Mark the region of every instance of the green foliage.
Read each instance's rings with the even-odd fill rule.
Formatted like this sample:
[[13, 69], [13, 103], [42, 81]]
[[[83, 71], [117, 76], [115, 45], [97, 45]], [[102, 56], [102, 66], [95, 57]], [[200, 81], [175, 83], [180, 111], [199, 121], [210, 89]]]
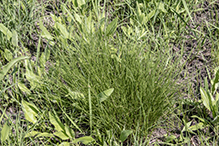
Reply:
[[[208, 82], [206, 77], [204, 87], [200, 87], [201, 101], [191, 103], [198, 107], [200, 102], [206, 110], [212, 114], [212, 119], [208, 114], [201, 116], [202, 110], [192, 116], [194, 120], [188, 120], [188, 111], [197, 111], [196, 107], [188, 110], [175, 108], [175, 104], [184, 107], [186, 102], [181, 102], [181, 92], [188, 93], [189, 100], [193, 95], [185, 87], [185, 78], [191, 79], [187, 76], [180, 76], [182, 72], [187, 72], [185, 65], [185, 57], [190, 58], [184, 49], [189, 41], [195, 41], [197, 55], [204, 53], [205, 42], [211, 44], [212, 54], [218, 61], [218, 13], [215, 8], [211, 11], [215, 21], [207, 20], [203, 23], [197, 24], [196, 12], [203, 13], [205, 9], [196, 7], [202, 5], [205, 1], [198, 1], [194, 2], [186, 0], [137, 0], [116, 0], [112, 1], [100, 0], [64, 0], [60, 1], [16, 0], [5, 0], [0, 2], [0, 58], [0, 87], [1, 109], [3, 113], [0, 118], [1, 140], [1, 145], [58, 145], [63, 146], [83, 144], [90, 145], [114, 146], [119, 145], [158, 145], [162, 142], [150, 142], [153, 130], [159, 126], [167, 132], [163, 137], [163, 144], [189, 145], [193, 135], [198, 135], [202, 145], [206, 145], [210, 142], [216, 145], [217, 136], [209, 136], [211, 132], [199, 133], [202, 129], [211, 128], [218, 134], [218, 101], [219, 95], [217, 91], [218, 87], [219, 71], [215, 69], [215, 76], [211, 81], [211, 88], [208, 87]], [[11, 111], [12, 107], [24, 114], [11, 114], [7, 110]], [[175, 136], [176, 132], [169, 135], [174, 128], [181, 131], [180, 136]], [[164, 128], [169, 122], [173, 126], [176, 122], [178, 127]], [[179, 113], [183, 114], [182, 120], [175, 119]], [[208, 6], [216, 5], [216, 1], [211, 1]], [[204, 62], [209, 63], [205, 59], [202, 55]], [[175, 115], [175, 111], [179, 112]]]
[[8, 122], [6, 122], [3, 127], [1, 131], [1, 143], [2, 143], [9, 138], [9, 133], [11, 128], [8, 124]]
[[[118, 136], [123, 127], [130, 129], [139, 123], [143, 128], [142, 132], [146, 133], [167, 110], [168, 102], [164, 102], [170, 100], [179, 88], [175, 88], [175, 81], [171, 79], [178, 75], [171, 73], [178, 72], [176, 65], [166, 63], [167, 61], [167, 56], [162, 51], [156, 50], [156, 52], [150, 51], [144, 43], [132, 42], [120, 42], [112, 38], [113, 34], [108, 32], [115, 31], [114, 25], [117, 23], [117, 18], [115, 19], [107, 26], [106, 33], [102, 33], [103, 38], [100, 38], [98, 29], [92, 32], [81, 30], [81, 28], [89, 24], [85, 24], [81, 21], [75, 21], [75, 23], [79, 25], [71, 26], [67, 26], [63, 23], [61, 24], [58, 17], [53, 16], [53, 19], [57, 21], [54, 27], [57, 36], [55, 38], [64, 49], [62, 50], [54, 50], [55, 54], [54, 58], [58, 63], [54, 66], [52, 66], [49, 74], [51, 79], [50, 81], [52, 85], [56, 85], [50, 89], [58, 95], [59, 95], [56, 101], [63, 105], [68, 109], [73, 106], [68, 102], [73, 103], [74, 110], [80, 110], [82, 115], [89, 115], [90, 129], [92, 129], [92, 125], [100, 129], [114, 129]], [[81, 100], [74, 100], [69, 95], [73, 96], [71, 91], [75, 91], [81, 93], [86, 97]], [[114, 88], [113, 94], [106, 100], [107, 96], [103, 96], [103, 92], [109, 92], [109, 96], [112, 91], [103, 91], [110, 88]], [[113, 50], [111, 43], [112, 42], [118, 45]], [[87, 94], [87, 83], [90, 87], [89, 89], [91, 94]], [[87, 17], [83, 16], [83, 20], [91, 19], [89, 15], [87, 19]], [[48, 95], [48, 98], [53, 99], [55, 98], [52, 96]], [[97, 96], [101, 96], [100, 103]], [[73, 31], [78, 30], [78, 35]], [[86, 121], [86, 116], [82, 118]], [[70, 15], [69, 20], [73, 19]], [[59, 90], [54, 89], [59, 87]], [[64, 23], [70, 23], [69, 21]], [[145, 48], [144, 50], [140, 48]]]
[[[210, 76], [209, 77], [209, 78], [211, 82], [211, 87], [210, 91], [208, 87], [207, 76], [205, 79], [205, 89], [201, 87], [200, 88], [201, 97], [201, 101], [206, 108], [208, 110], [212, 113], [213, 117], [213, 119], [207, 118], [207, 119], [196, 116], [197, 115], [191, 116], [194, 118], [198, 118], [200, 121], [201, 122], [196, 125], [192, 127], [196, 127], [195, 129], [193, 128], [195, 130], [199, 129], [203, 129], [205, 127], [212, 126], [216, 129], [215, 130], [219, 127], [217, 127], [219, 121], [218, 116], [219, 118], [219, 113], [218, 109], [219, 105], [219, 93], [217, 92], [219, 80], [219, 68], [216, 68], [214, 74], [215, 76], [212, 80]], [[213, 97], [215, 94], [215, 98]], [[190, 129], [192, 129], [191, 126]]]
[[114, 90], [113, 88], [106, 90], [102, 92], [98, 95], [99, 99], [99, 101], [100, 103], [104, 101], [111, 95]]
[[124, 142], [133, 131], [131, 130], [123, 130], [121, 133], [120, 137], [120, 141], [123, 142]]
[[[24, 138], [31, 137], [39, 138], [40, 137], [51, 138], [56, 136], [62, 140], [69, 140], [73, 141], [69, 143], [63, 143], [59, 145], [74, 143], [79, 143], [87, 144], [91, 143], [95, 141], [92, 137], [89, 136], [81, 137], [77, 139], [75, 139], [75, 134], [73, 130], [68, 126], [67, 125], [63, 125], [61, 120], [58, 118], [56, 114], [55, 115], [50, 112], [49, 113], [49, 119], [50, 123], [56, 128], [54, 128], [55, 132], [53, 133], [47, 132], [43, 132], [32, 130], [24, 136], [26, 137]], [[33, 103], [29, 103], [23, 100], [22, 103], [23, 108], [25, 115], [26, 120], [34, 124], [39, 124], [36, 122], [39, 122], [40, 118], [44, 118], [45, 119], [47, 117], [41, 117], [44, 115], [40, 114], [39, 115], [39, 110]], [[38, 125], [39, 127], [44, 129], [44, 126], [46, 125]], [[4, 129], [3, 129], [4, 131], [6, 130]], [[6, 138], [4, 137], [3, 137], [4, 139]]]
[[17, 58], [16, 58], [12, 60], [6, 65], [2, 67], [1, 66], [2, 70], [0, 72], [0, 80], [3, 80], [4, 76], [8, 73], [9, 69], [16, 63], [22, 60], [30, 58], [27, 56], [22, 56]]

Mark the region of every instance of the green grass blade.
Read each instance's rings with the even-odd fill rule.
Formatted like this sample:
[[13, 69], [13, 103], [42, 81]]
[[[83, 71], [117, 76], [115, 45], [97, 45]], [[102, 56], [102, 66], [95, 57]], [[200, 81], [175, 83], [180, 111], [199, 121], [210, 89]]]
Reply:
[[62, 112], [66, 115], [66, 116], [71, 123], [81, 132], [83, 131], [76, 125], [76, 124], [67, 114], [61, 107]]
[[89, 102], [89, 106], [90, 120], [90, 136], [92, 133], [92, 105], [90, 91], [90, 86], [88, 81], [88, 92]]

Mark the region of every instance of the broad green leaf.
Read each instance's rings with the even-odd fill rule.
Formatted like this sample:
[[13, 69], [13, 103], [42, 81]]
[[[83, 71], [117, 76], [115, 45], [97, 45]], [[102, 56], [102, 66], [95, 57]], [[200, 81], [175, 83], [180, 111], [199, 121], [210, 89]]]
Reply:
[[23, 100], [26, 104], [26, 105], [30, 106], [29, 107], [33, 112], [35, 116], [38, 116], [39, 109], [32, 103], [27, 102]]
[[50, 113], [49, 112], [49, 116], [50, 122], [56, 127], [54, 128], [58, 131], [64, 131], [64, 127], [60, 120], [57, 116], [53, 115]]
[[53, 40], [53, 37], [51, 35], [43, 25], [42, 21], [40, 19], [40, 25], [39, 26], [42, 32], [42, 37], [48, 39], [49, 40]]
[[18, 46], [18, 35], [16, 31], [14, 30], [13, 29], [12, 36], [12, 43], [14, 46]]
[[68, 142], [62, 142], [62, 143], [58, 145], [60, 146], [70, 146], [70, 143]]
[[32, 131], [28, 133], [27, 133], [24, 138], [31, 137], [33, 137], [41, 133], [41, 132], [36, 131]]
[[[37, 109], [33, 110], [34, 105], [23, 100], [22, 99], [22, 104], [26, 120], [27, 120], [32, 123], [35, 124], [37, 121], [36, 116], [38, 116], [38, 114], [36, 110]], [[33, 107], [30, 106], [31, 104], [32, 106]]]
[[1, 131], [1, 143], [3, 144], [4, 141], [8, 139], [11, 127], [8, 125], [8, 122], [6, 122], [3, 127]]
[[65, 132], [68, 136], [70, 138], [75, 138], [75, 133], [74, 132], [69, 126], [65, 125]]
[[4, 52], [4, 56], [7, 61], [11, 61], [13, 59], [13, 55], [11, 51], [7, 49], [5, 49]]
[[22, 60], [30, 58], [26, 56], [22, 56], [17, 58], [16, 58], [10, 61], [7, 65], [3, 66], [1, 71], [0, 72], [0, 80], [3, 80], [4, 77], [12, 66], [16, 63]]
[[114, 88], [111, 88], [102, 92], [98, 95], [100, 103], [104, 101], [111, 95], [114, 90]]
[[117, 26], [118, 18], [116, 18], [107, 26], [106, 31], [106, 35], [109, 36], [113, 34], [114, 34], [114, 33], [116, 30]]
[[200, 90], [202, 101], [205, 107], [210, 111], [211, 111], [211, 106], [210, 105], [212, 101], [208, 101], [210, 100], [214, 97], [208, 97], [212, 95], [207, 94], [207, 92], [201, 87], [200, 86]]
[[55, 132], [54, 135], [62, 139], [63, 140], [68, 140], [70, 137], [63, 132], [61, 131], [57, 131], [59, 132]]
[[69, 34], [66, 28], [67, 27], [62, 24], [57, 22], [56, 23], [56, 24], [58, 28], [61, 32], [62, 34], [65, 38], [69, 38]]
[[28, 95], [32, 94], [31, 93], [31, 92], [23, 83], [19, 82], [18, 85], [19, 89], [23, 92], [24, 92]]
[[44, 132], [43, 133], [39, 133], [36, 137], [36, 138], [39, 137], [54, 137], [54, 135], [50, 133]]
[[79, 138], [74, 140], [73, 143], [79, 143], [80, 142], [86, 145], [87, 145], [93, 142], [94, 141], [96, 141], [90, 136], [83, 136], [85, 137], [81, 137]]
[[130, 134], [132, 134], [133, 131], [131, 130], [123, 130], [121, 133], [120, 137], [120, 141], [123, 142], [127, 139]]
[[6, 35], [8, 40], [10, 40], [10, 39], [12, 36], [12, 34], [10, 30], [1, 23], [0, 24], [0, 31], [4, 33], [4, 35]]

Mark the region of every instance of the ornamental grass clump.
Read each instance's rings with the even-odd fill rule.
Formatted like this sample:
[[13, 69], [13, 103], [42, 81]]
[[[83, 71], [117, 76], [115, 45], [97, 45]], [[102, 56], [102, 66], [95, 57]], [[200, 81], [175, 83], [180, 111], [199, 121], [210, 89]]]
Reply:
[[[160, 117], [167, 113], [170, 106], [172, 106], [170, 101], [177, 97], [178, 92], [180, 88], [175, 79], [179, 70], [175, 59], [175, 66], [167, 60], [173, 60], [159, 50], [153, 51], [147, 49], [148, 44], [142, 43], [127, 42], [113, 47], [94, 37], [90, 43], [88, 43], [82, 39], [77, 41], [78, 48], [72, 49], [64, 49], [56, 52], [56, 65], [50, 68], [51, 81], [54, 81], [50, 85], [54, 85], [51, 89], [54, 93], [50, 99], [57, 99], [56, 95], [59, 97], [57, 101], [61, 103], [66, 110], [71, 110], [76, 111], [74, 117], [81, 119], [79, 125], [83, 124], [84, 127], [89, 127], [91, 119], [93, 127], [102, 131], [111, 129], [117, 134], [124, 129], [136, 129], [138, 124], [141, 127], [142, 133], [146, 134], [148, 130], [153, 128]], [[104, 91], [113, 88], [114, 90], [108, 98], [100, 103], [99, 94]]]

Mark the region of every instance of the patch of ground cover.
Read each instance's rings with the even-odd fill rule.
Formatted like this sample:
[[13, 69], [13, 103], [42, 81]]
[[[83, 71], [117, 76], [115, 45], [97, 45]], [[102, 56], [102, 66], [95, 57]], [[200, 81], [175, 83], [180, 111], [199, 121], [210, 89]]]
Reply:
[[[68, 84], [68, 82], [66, 83], [67, 80], [68, 80], [68, 79], [64, 79], [65, 82], [62, 81], [64, 83]], [[154, 47], [153, 45], [153, 48], [158, 49], [156, 48], [157, 46]], [[67, 86], [72, 85], [70, 84]], [[62, 58], [65, 58], [65, 57], [62, 57]], [[62, 62], [65, 62], [65, 61], [62, 61]], [[72, 63], [69, 63], [69, 64], [72, 64]], [[66, 66], [65, 68], [67, 68]], [[71, 82], [70, 80], [69, 82]], [[86, 86], [84, 86], [85, 88]], [[75, 46], [75, 45], [72, 45]], [[157, 51], [158, 54], [158, 51]], [[68, 74], [67, 74], [68, 77]], [[76, 44], [77, 45], [77, 44]], [[151, 47], [151, 46], [150, 46]], [[97, 47], [98, 48], [98, 47]], [[69, 54], [69, 53], [68, 53]], [[90, 54], [90, 53], [89, 53]], [[86, 57], [85, 57], [86, 58]], [[119, 58], [118, 58], [119, 59]], [[74, 76], [73, 76], [74, 77]], [[70, 79], [70, 78], [69, 79]], [[71, 79], [72, 80], [72, 79]]]
[[[164, 46], [168, 46], [168, 43], [163, 41], [161, 38], [159, 41], [155, 40], [160, 38], [156, 37], [151, 37], [154, 36], [149, 33], [150, 35], [149, 40], [150, 42], [154, 42], [154, 45], [149, 46], [145, 47], [144, 45], [145, 48], [149, 47], [154, 50], [159, 49], [157, 48], [162, 48], [159, 43], [163, 43]], [[193, 34], [192, 35], [188, 35], [188, 32], [185, 32], [186, 35], [190, 37], [188, 42], [185, 38], [182, 39], [186, 41], [184, 41], [178, 42], [184, 45], [182, 45], [182, 50], [183, 49], [186, 48], [191, 52], [193, 43], [190, 39]], [[195, 65], [193, 65], [195, 61], [194, 60], [196, 60], [197, 61], [196, 64], [201, 62], [203, 65], [203, 60], [202, 60], [199, 58], [203, 56], [197, 56], [202, 53], [198, 53], [194, 51], [192, 54], [193, 57], [194, 55], [194, 59], [191, 63], [189, 64], [188, 62], [188, 66], [191, 65], [190, 70], [191, 70], [193, 69]], [[82, 46], [78, 45], [78, 42], [76, 41], [73, 43], [68, 44], [70, 45], [77, 46], [76, 48]], [[162, 36], [162, 27], [159, 27], [159, 25], [158, 26], [157, 28], [156, 26], [155, 30], [160, 30], [160, 36]], [[114, 48], [118, 49], [117, 46], [119, 43], [117, 44], [115, 43], [108, 48]], [[69, 83], [65, 81], [69, 79], [66, 79], [62, 81], [62, 84], [66, 84], [71, 87], [73, 85], [67, 84]], [[61, 90], [65, 91], [63, 95], [69, 92], [65, 88], [67, 87], [63, 87], [63, 89]], [[78, 117], [82, 118], [86, 118], [87, 113]], [[62, 44], [59, 46], [64, 48], [63, 50], [65, 50], [65, 47], [64, 44]], [[61, 94], [57, 92], [57, 95], [52, 96], [54, 97], [58, 95], [58, 96], [62, 96], [62, 94]], [[197, 44], [202, 41], [201, 39], [199, 40], [194, 39], [194, 41], [198, 41], [198, 43]], [[203, 49], [201, 45], [201, 47], [197, 45], [197, 46], [199, 47], [194, 46], [197, 48]], [[188, 55], [189, 54], [185, 55], [186, 60], [188, 56]], [[50, 96], [52, 95], [47, 95], [44, 93], [42, 95]], [[84, 91], [83, 94], [87, 94], [88, 93]], [[158, 21], [153, 21], [159, 24]], [[53, 89], [53, 91], [55, 92], [56, 90], [57, 89]], [[86, 125], [89, 123], [85, 122], [85, 126]], [[133, 37], [136, 37], [137, 39], [138, 35], [137, 35]], [[208, 54], [205, 56], [207, 57], [210, 55]], [[101, 87], [97, 89], [99, 90], [103, 87]], [[156, 35], [158, 33], [152, 33]], [[80, 68], [82, 67], [78, 66], [76, 67]], [[183, 126], [186, 123], [182, 123]], [[153, 27], [150, 28], [154, 29], [155, 28]], [[59, 43], [64, 43], [60, 41]], [[53, 87], [58, 87], [57, 85]], [[86, 85], [83, 87], [86, 88]], [[134, 17], [135, 19], [135, 15], [133, 15]], [[194, 26], [190, 26], [191, 28]], [[177, 47], [179, 49], [181, 49], [181, 48]], [[120, 59], [118, 58], [116, 59], [118, 59], [117, 61]], [[204, 63], [208, 63], [210, 62], [206, 62]], [[59, 111], [57, 112], [61, 114]], [[86, 46], [85, 44], [83, 47]], [[72, 69], [73, 70], [68, 70], [70, 71], [74, 70]], [[111, 43], [112, 42], [108, 43], [111, 44]], [[71, 77], [68, 78], [71, 79]], [[71, 82], [71, 81], [72, 80], [68, 81]], [[192, 90], [194, 89], [192, 88], [191, 88]], [[41, 92], [37, 93], [40, 94], [40, 93]], [[193, 95], [193, 93], [190, 94]], [[138, 19], [137, 22], [139, 21]], [[138, 31], [137, 28], [136, 30]], [[203, 44], [206, 45], [208, 44]], [[103, 46], [105, 45], [100, 45]], [[58, 49], [60, 48], [55, 48]], [[164, 47], [163, 49], [165, 50]], [[71, 58], [66, 58], [69, 59]], [[85, 62], [87, 61], [86, 59]], [[56, 88], [59, 89], [61, 88]], [[181, 130], [183, 129], [178, 129]], [[93, 40], [95, 40], [94, 38]], [[115, 54], [117, 54], [116, 52]], [[60, 86], [62, 86], [61, 84]], [[195, 94], [194, 96], [196, 96]], [[57, 109], [56, 107], [55, 109]], [[65, 122], [67, 122], [66, 120]], [[189, 7], [189, 4], [188, 5]], [[154, 39], [151, 39], [152, 38]], [[63, 82], [64, 81], [66, 82]]]
[[[21, 44], [26, 45], [23, 47], [29, 47], [27, 46], [32, 45], [28, 43], [32, 40], [31, 35], [32, 34], [37, 33], [37, 29], [36, 29], [35, 25], [34, 25], [38, 18], [42, 16], [42, 12], [41, 8], [38, 3], [35, 2], [37, 1], [21, 1], [9, 0], [5, 0], [7, 1], [2, 1], [0, 4], [0, 11], [1, 15], [0, 18], [0, 23], [4, 24], [7, 28], [11, 31], [15, 30], [17, 32], [19, 41], [19, 46], [21, 46]], [[1, 32], [1, 45], [2, 47], [1, 52], [4, 51], [3, 48], [7, 48], [8, 49], [14, 53], [18, 52], [18, 48], [16, 48], [9, 43], [4, 37]]]
[[[197, 101], [201, 98], [200, 95], [200, 86], [204, 86], [203, 81], [204, 83], [204, 78], [208, 76], [207, 69], [212, 71], [215, 66], [215, 60], [214, 53], [218, 54], [218, 46], [217, 44], [218, 40], [218, 36], [217, 29], [214, 28], [216, 27], [208, 24], [211, 23], [217, 26], [218, 24], [218, 9], [214, 9], [218, 7], [218, 2], [214, 1], [203, 1], [199, 3], [201, 4], [196, 5], [194, 11], [191, 11], [192, 18], [194, 23], [190, 21], [187, 26], [188, 30], [182, 37], [186, 38], [184, 42], [185, 54], [184, 58], [187, 60], [189, 55], [189, 60], [187, 61], [183, 75], [185, 75], [185, 71], [191, 78], [192, 83], [186, 92], [189, 93], [183, 97], [188, 99], [184, 100], [184, 104], [179, 105], [183, 107], [179, 112], [179, 120], [177, 125], [185, 125], [182, 120], [186, 120], [187, 122], [192, 121], [194, 125], [199, 121], [193, 121], [194, 119], [190, 117], [193, 115], [211, 116], [208, 114], [203, 114], [206, 113], [206, 108], [200, 107]], [[216, 144], [217, 142], [213, 139], [216, 138], [217, 140], [217, 131], [212, 132], [207, 128], [202, 131], [197, 131], [196, 135], [192, 134], [187, 135], [188, 139], [187, 143], [192, 143], [193, 145], [197, 145], [211, 143]], [[178, 128], [172, 128], [174, 129], [178, 129], [178, 132], [169, 132], [176, 136], [172, 140], [176, 143], [177, 138], [180, 139], [180, 134], [182, 130], [182, 126]], [[203, 137], [207, 138], [212, 138], [211, 142], [204, 141]], [[180, 45], [174, 49], [180, 51]], [[168, 137], [166, 136], [160, 136], [163, 137]], [[170, 138], [169, 136], [166, 140]], [[197, 142], [193, 139], [195, 138]]]

